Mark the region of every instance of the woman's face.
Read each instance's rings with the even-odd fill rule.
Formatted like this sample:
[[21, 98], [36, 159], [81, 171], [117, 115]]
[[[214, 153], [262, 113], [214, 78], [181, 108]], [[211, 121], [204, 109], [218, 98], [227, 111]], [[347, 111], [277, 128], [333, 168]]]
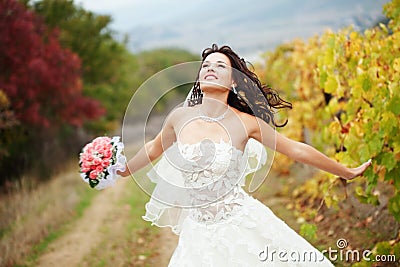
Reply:
[[200, 88], [205, 92], [208, 90], [213, 90], [217, 89], [230, 90], [233, 83], [231, 62], [227, 56], [219, 52], [215, 52], [207, 56], [203, 62], [199, 74]]

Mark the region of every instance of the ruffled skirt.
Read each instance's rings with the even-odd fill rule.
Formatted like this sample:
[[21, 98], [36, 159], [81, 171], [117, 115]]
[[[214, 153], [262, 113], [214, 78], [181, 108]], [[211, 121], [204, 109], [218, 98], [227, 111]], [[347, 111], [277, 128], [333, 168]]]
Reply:
[[217, 223], [209, 224], [195, 221], [191, 216], [186, 217], [182, 225], [178, 244], [170, 260], [169, 267], [229, 267], [286, 266], [334, 266], [327, 258], [274, 214], [268, 207], [249, 195], [244, 200], [241, 210], [225, 220]]

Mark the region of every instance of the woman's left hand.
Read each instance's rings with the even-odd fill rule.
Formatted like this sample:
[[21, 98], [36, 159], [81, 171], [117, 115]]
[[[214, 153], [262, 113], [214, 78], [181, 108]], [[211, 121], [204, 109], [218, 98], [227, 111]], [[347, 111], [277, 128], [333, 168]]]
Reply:
[[369, 160], [358, 167], [354, 168], [350, 168], [350, 176], [346, 177], [341, 177], [344, 178], [346, 180], [350, 180], [355, 178], [363, 174], [367, 168], [371, 165], [371, 159]]

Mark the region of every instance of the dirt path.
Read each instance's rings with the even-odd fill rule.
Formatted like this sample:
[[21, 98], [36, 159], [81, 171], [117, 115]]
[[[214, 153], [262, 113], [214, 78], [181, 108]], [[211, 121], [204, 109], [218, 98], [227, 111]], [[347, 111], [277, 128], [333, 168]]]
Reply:
[[[50, 244], [42, 255], [37, 259], [36, 266], [47, 267], [51, 267], [55, 266], [66, 267], [91, 266], [102, 249], [112, 251], [107, 253], [115, 254], [118, 260], [112, 260], [113, 266], [141, 266], [140, 261], [141, 256], [140, 251], [136, 246], [148, 247], [149, 252], [153, 254], [150, 266], [167, 266], [170, 258], [177, 244], [178, 237], [168, 228], [155, 229], [148, 223], [143, 221], [145, 226], [140, 231], [144, 232], [150, 229], [158, 232], [152, 240], [136, 236], [134, 233], [130, 237], [127, 228], [132, 219], [130, 212], [132, 208], [143, 209], [142, 203], [138, 203], [133, 206], [128, 205], [127, 200], [131, 194], [139, 194], [136, 192], [132, 192], [132, 188], [139, 190], [130, 178], [121, 178], [113, 188], [108, 188], [99, 192], [92, 200], [90, 205], [84, 212], [81, 218], [73, 222], [62, 236]], [[131, 152], [137, 149], [137, 145], [131, 145], [124, 150]], [[134, 220], [141, 224], [141, 211], [139, 211], [140, 215], [134, 217]], [[130, 250], [128, 255], [120, 250]], [[110, 249], [110, 244], [114, 244]]]
[[[110, 238], [109, 234], [105, 233], [105, 228], [111, 229], [114, 243], [122, 242], [126, 233], [125, 226], [128, 222], [129, 218], [126, 211], [130, 210], [128, 204], [121, 204], [128, 183], [134, 183], [129, 179], [119, 180], [118, 183], [114, 188], [103, 191], [92, 200], [92, 205], [86, 209], [82, 217], [69, 226], [67, 233], [49, 245], [44, 254], [41, 255], [37, 262], [36, 266], [47, 267], [60, 266], [58, 267], [91, 266], [87, 262], [91, 262], [90, 257], [97, 257], [91, 252], [95, 250]], [[168, 265], [169, 260], [177, 243], [178, 237], [168, 228], [160, 228], [157, 237], [155, 251], [155, 256], [153, 260], [155, 266], [163, 267]], [[119, 260], [120, 266], [136, 266], [138, 256], [136, 252], [132, 251], [132, 259], [122, 258]], [[118, 254], [118, 248], [114, 248], [114, 253]], [[141, 246], [148, 246], [142, 243]], [[134, 250], [134, 244], [131, 248]]]
[[156, 259], [157, 264], [156, 266], [164, 267], [168, 266], [169, 261], [175, 248], [177, 245], [178, 240], [178, 236], [173, 233], [169, 227], [165, 228], [161, 228], [160, 231], [160, 242], [159, 255]]
[[[107, 224], [107, 220], [116, 208], [116, 204], [122, 195], [122, 191], [125, 189], [124, 184], [132, 181], [128, 180], [119, 180], [117, 185], [111, 189], [103, 191], [94, 198], [90, 207], [86, 209], [82, 217], [71, 225], [68, 232], [54, 242], [50, 244], [46, 252], [38, 259], [38, 266], [49, 267], [58, 266], [62, 267], [63, 266], [69, 267], [78, 266], [85, 256], [89, 254], [92, 248], [96, 247], [102, 239], [102, 227]], [[125, 218], [119, 217], [113, 221], [114, 229], [119, 229], [118, 225], [121, 224], [123, 219]]]

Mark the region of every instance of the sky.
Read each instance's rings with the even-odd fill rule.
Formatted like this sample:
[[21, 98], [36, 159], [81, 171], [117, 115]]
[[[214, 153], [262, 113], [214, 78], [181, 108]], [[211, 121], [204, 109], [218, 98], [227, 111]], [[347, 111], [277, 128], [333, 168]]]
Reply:
[[198, 0], [194, 1], [174, 0], [75, 0], [85, 8], [98, 14], [112, 15], [113, 21], [110, 27], [121, 34], [128, 34], [130, 51], [137, 52], [154, 48], [165, 47], [176, 47], [185, 49], [200, 55], [201, 51], [213, 43], [229, 45], [242, 56], [248, 59], [256, 58], [262, 53], [273, 49], [279, 44], [298, 38], [306, 39], [316, 34], [320, 34], [328, 28], [335, 31], [346, 26], [353, 25], [358, 30], [371, 26], [383, 18], [382, 11], [382, 6], [388, 0], [305, 0], [301, 1], [289, 0], [272, 1], [268, 0], [252, 0], [248, 1], [228, 0]]

